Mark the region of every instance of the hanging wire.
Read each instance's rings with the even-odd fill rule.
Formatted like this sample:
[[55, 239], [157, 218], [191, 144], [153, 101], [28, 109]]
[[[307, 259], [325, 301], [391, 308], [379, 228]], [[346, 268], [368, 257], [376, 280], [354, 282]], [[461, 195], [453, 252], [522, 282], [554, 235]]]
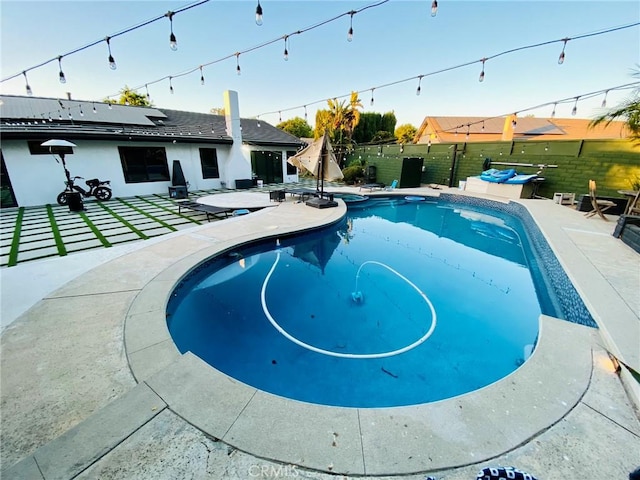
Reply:
[[[13, 79], [23, 74], [23, 72], [28, 72], [37, 69], [57, 60], [60, 57], [66, 57], [85, 50], [101, 43], [105, 41], [103, 36], [101, 39], [77, 48], [61, 55], [54, 57], [24, 70], [20, 72], [4, 78], [0, 80], [0, 83]], [[166, 13], [151, 19], [127, 28], [108, 36], [110, 38], [114, 38], [138, 29], [165, 18]], [[182, 12], [209, 2], [211, 0], [201, 0], [197, 2], [190, 4], [175, 10], [173, 14], [181, 13]]]
[[[565, 42], [563, 38], [514, 48], [500, 52], [496, 54], [479, 59], [444, 68], [439, 70], [406, 78], [399, 80], [356, 91], [356, 93], [361, 94], [374, 89], [379, 89], [397, 85], [425, 77], [432, 76], [480, 63], [483, 67], [479, 79], [484, 79], [484, 63], [489, 60], [524, 50], [535, 48], [561, 42]], [[571, 37], [572, 40], [576, 40], [610, 33], [638, 26], [640, 22], [633, 23], [609, 28], [589, 33]], [[324, 103], [331, 99], [336, 98], [341, 99], [350, 97], [352, 92], [348, 92], [350, 93], [337, 96], [328, 97], [320, 100], [305, 103], [306, 106]], [[294, 107], [285, 108], [278, 110], [283, 112], [300, 109], [303, 105], [293, 106]], [[261, 116], [277, 113], [277, 111], [262, 112]]]

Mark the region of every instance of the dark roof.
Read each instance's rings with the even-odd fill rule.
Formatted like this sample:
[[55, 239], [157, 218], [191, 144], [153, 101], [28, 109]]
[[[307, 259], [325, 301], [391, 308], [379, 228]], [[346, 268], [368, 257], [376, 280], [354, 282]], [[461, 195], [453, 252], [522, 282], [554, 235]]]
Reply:
[[[100, 102], [3, 95], [0, 98], [0, 129], [5, 139], [63, 136], [70, 139], [117, 139], [127, 135], [130, 140], [199, 142], [230, 144], [233, 140], [226, 132], [225, 116], [148, 107], [113, 105]], [[299, 139], [265, 122], [251, 119], [240, 119], [244, 142], [253, 145], [276, 146], [297, 148], [304, 145]]]

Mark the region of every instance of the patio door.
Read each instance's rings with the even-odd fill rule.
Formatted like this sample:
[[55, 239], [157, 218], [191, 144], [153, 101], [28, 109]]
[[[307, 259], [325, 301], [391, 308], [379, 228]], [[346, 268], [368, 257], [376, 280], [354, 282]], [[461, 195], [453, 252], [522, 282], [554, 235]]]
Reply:
[[8, 173], [2, 153], [0, 149], [0, 161], [1, 165], [0, 176], [0, 208], [11, 207], [16, 207], [17, 204]]
[[282, 152], [266, 151], [251, 151], [251, 162], [252, 172], [258, 180], [262, 180], [265, 184], [276, 183], [282, 183], [283, 179]]

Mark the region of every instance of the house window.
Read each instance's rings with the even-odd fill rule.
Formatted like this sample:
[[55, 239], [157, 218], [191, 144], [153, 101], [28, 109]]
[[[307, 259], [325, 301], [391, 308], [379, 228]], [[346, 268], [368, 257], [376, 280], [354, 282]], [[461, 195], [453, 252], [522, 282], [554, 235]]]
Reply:
[[44, 155], [57, 154], [73, 154], [73, 148], [69, 146], [60, 146], [50, 147], [40, 145], [46, 140], [35, 140], [33, 141], [28, 141], [28, 147], [31, 155]]
[[219, 170], [217, 156], [217, 150], [213, 148], [200, 148], [200, 154], [202, 173], [203, 179], [212, 178], [219, 178]]
[[[288, 162], [286, 164], [286, 174], [289, 175], [296, 175], [298, 172], [296, 167]], [[298, 152], [294, 151], [286, 151], [287, 159], [293, 156]]]
[[169, 181], [170, 179], [165, 149], [162, 147], [118, 147], [124, 175], [126, 183], [156, 182], [163, 181]]

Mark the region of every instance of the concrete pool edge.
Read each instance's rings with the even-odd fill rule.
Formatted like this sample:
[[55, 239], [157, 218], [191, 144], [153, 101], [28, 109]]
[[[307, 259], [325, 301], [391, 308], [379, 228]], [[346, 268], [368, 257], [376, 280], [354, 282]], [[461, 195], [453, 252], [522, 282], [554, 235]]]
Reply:
[[[137, 381], [148, 384], [174, 412], [204, 432], [254, 456], [327, 472], [363, 475], [392, 475], [444, 469], [478, 463], [514, 449], [552, 426], [570, 412], [588, 388], [592, 369], [591, 336], [596, 330], [541, 315], [540, 336], [534, 355], [518, 370], [500, 381], [475, 392], [448, 400], [416, 406], [381, 409], [336, 408], [298, 402], [262, 392], [224, 375], [189, 353], [182, 356], [169, 336], [164, 309], [174, 286], [182, 277], [211, 255], [245, 242], [265, 237], [263, 230], [236, 240], [225, 240], [187, 256], [163, 271], [143, 288], [130, 307], [125, 326], [125, 344], [130, 367]], [[525, 420], [516, 426], [511, 423], [510, 418]], [[272, 229], [269, 234], [283, 234], [280, 229]], [[300, 227], [285, 231], [291, 233]]]

